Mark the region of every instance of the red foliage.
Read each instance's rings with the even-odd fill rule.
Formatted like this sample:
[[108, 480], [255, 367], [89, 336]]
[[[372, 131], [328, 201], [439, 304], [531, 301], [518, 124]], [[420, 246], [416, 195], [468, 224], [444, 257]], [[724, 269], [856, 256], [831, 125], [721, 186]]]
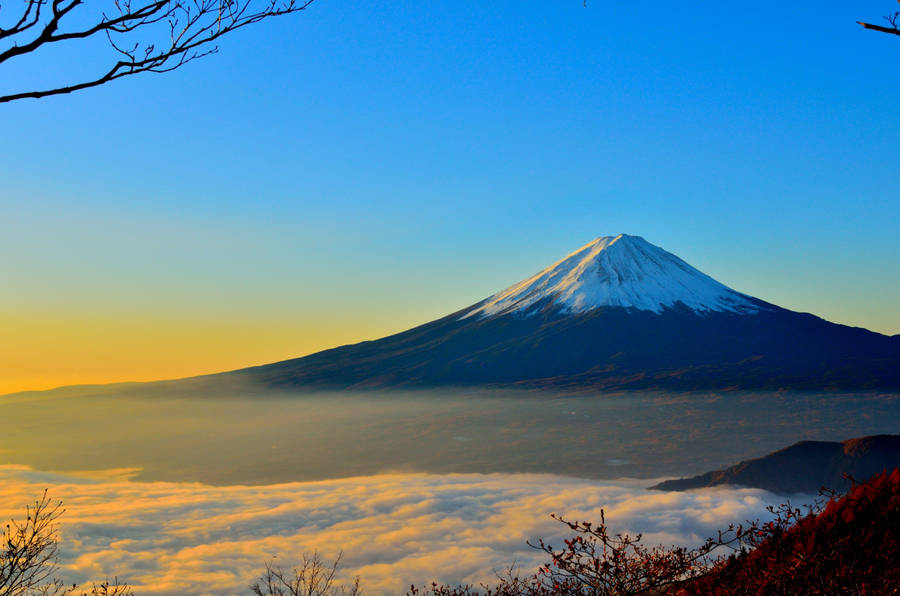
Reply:
[[[787, 504], [771, 511], [777, 515], [773, 521], [729, 528], [696, 549], [647, 547], [640, 544], [641, 536], [611, 535], [602, 516], [599, 524], [564, 521], [577, 535], [565, 541], [565, 548], [557, 551], [542, 541], [536, 546], [551, 556], [551, 561], [530, 577], [520, 578], [511, 571], [494, 586], [442, 586], [435, 583], [421, 590], [411, 587], [410, 596], [556, 596], [651, 595], [655, 596], [734, 595], [825, 595], [848, 594], [863, 596], [900, 594], [900, 469], [854, 486], [847, 495], [811, 509], [805, 514]], [[733, 555], [715, 557], [713, 552], [722, 547], [739, 548]]]
[[680, 595], [787, 594], [829, 595], [838, 594], [875, 595], [900, 594], [900, 470], [895, 469], [892, 474], [882, 474], [865, 483], [854, 486], [848, 494], [837, 500], [832, 499], [820, 513], [800, 516], [796, 510], [782, 509], [777, 520], [761, 527], [762, 537], [753, 550], [718, 562], [709, 573], [688, 583], [675, 593]]

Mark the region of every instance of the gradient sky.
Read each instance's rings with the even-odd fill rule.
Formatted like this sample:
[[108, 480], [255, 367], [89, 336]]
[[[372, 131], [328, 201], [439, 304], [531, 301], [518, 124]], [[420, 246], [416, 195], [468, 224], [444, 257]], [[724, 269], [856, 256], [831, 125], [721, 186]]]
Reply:
[[[900, 129], [900, 38], [861, 30], [856, 19], [876, 21], [896, 5], [888, 1], [676, 5], [670, 2], [497, 2], [474, 4], [318, 0], [306, 13], [260, 24], [224, 39], [219, 54], [167, 75], [143, 75], [72, 95], [0, 105], [0, 331], [0, 393], [78, 383], [187, 376], [283, 359], [408, 328], [466, 306], [534, 272], [600, 235], [640, 234], [731, 287], [789, 308], [890, 334], [900, 333], [900, 197], [897, 182]], [[5, 69], [1, 90], [20, 90], [44, 78], [69, 80], [105, 48], [73, 46]]]

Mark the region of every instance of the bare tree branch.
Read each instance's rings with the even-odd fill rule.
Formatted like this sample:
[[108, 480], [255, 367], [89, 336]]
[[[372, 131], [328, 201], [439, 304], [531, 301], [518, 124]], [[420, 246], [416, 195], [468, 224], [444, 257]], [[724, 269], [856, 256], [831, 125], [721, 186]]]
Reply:
[[52, 501], [44, 490], [43, 496], [27, 508], [25, 521], [10, 520], [2, 531], [0, 550], [0, 596], [14, 596], [38, 594], [45, 596], [61, 596], [71, 593], [71, 589], [55, 578], [55, 572], [57, 568], [58, 540], [56, 521], [64, 511], [60, 502]]
[[867, 23], [861, 21], [857, 21], [858, 24], [867, 29], [890, 34], [900, 35], [900, 11], [897, 11], [892, 14], [884, 16], [883, 19], [890, 25], [889, 27]]
[[46, 489], [40, 498], [27, 508], [25, 520], [9, 520], [0, 536], [0, 596], [135, 596], [127, 584], [119, 583], [118, 578], [98, 584], [93, 584], [90, 593], [78, 591], [78, 585], [66, 584], [57, 577], [58, 540], [57, 520], [64, 512], [61, 502], [50, 500]]
[[361, 595], [360, 580], [357, 576], [351, 585], [347, 586], [335, 583], [335, 578], [342, 556], [341, 552], [331, 565], [322, 560], [318, 552], [311, 554], [303, 553], [301, 564], [288, 571], [270, 562], [266, 562], [266, 572], [249, 588], [255, 596], [357, 596]]
[[170, 72], [196, 59], [218, 52], [214, 43], [223, 35], [271, 17], [285, 15], [305, 10], [315, 0], [151, 0], [137, 3], [133, 0], [89, 0], [95, 9], [105, 5], [112, 13], [111, 17], [102, 8], [87, 20], [85, 0], [24, 0], [22, 10], [10, 27], [2, 27], [4, 12], [0, 6], [0, 66], [11, 60], [40, 51], [54, 44], [105, 36], [114, 59], [106, 70], [85, 80], [37, 90], [29, 90], [0, 96], [0, 103], [27, 98], [37, 98], [68, 93], [103, 84], [119, 78], [144, 72]]
[[[886, 27], [867, 23], [859, 21], [857, 23], [867, 29], [868, 29], [891, 34], [900, 35], [900, 30], [897, 26], [891, 27]], [[896, 14], [900, 15], [900, 13]]]

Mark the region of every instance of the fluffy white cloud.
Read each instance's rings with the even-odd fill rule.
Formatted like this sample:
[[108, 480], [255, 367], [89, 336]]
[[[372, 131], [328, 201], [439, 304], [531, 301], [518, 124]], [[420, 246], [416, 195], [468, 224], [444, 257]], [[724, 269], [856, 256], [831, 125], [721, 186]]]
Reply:
[[65, 576], [78, 583], [115, 575], [133, 585], [139, 595], [242, 595], [271, 558], [286, 566], [298, 561], [301, 553], [317, 550], [329, 559], [344, 551], [343, 576], [361, 575], [366, 594], [403, 594], [411, 582], [420, 585], [432, 581], [474, 583], [488, 581], [514, 561], [527, 570], [546, 560], [543, 554], [527, 547], [526, 540], [543, 537], [560, 544], [565, 528], [547, 516], [556, 512], [570, 519], [597, 520], [602, 507], [615, 530], [644, 533], [647, 543], [698, 543], [727, 524], [765, 516], [765, 505], [779, 503], [780, 497], [755, 489], [720, 489], [683, 493], [663, 493], [644, 490], [651, 480], [603, 482], [549, 475], [399, 474], [259, 486], [213, 486], [193, 483], [133, 482], [127, 469], [96, 475], [53, 474], [18, 466], [0, 466], [0, 520], [20, 516], [25, 506], [48, 487], [53, 498], [63, 500], [66, 510], [61, 522], [61, 562]]

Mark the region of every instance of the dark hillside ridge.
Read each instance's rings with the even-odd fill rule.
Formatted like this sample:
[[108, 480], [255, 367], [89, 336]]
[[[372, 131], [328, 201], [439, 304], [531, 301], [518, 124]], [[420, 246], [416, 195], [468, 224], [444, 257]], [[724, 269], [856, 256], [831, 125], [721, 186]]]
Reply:
[[842, 497], [829, 501], [820, 511], [797, 517], [790, 516], [781, 510], [774, 525], [757, 530], [763, 539], [753, 548], [736, 553], [717, 564], [707, 573], [663, 593], [687, 596], [785, 595], [834, 595], [881, 596], [900, 593], [900, 508], [900, 471], [894, 469], [853, 487]]
[[276, 388], [371, 389], [481, 385], [611, 390], [618, 389], [706, 390], [745, 389], [845, 390], [900, 390], [900, 336], [889, 337], [863, 329], [834, 324], [809, 314], [796, 313], [754, 299], [761, 309], [752, 315], [729, 312], [697, 312], [678, 305], [658, 313], [630, 308], [606, 306], [580, 313], [566, 313], [546, 299], [527, 312], [480, 318], [460, 318], [479, 305], [383, 339], [340, 347], [305, 357], [228, 373]]
[[644, 389], [679, 390], [767, 389], [824, 390], [900, 390], [900, 339], [832, 323], [811, 315], [789, 311], [726, 287], [674, 255], [637, 236], [621, 235], [600, 237], [530, 277], [452, 315], [382, 339], [334, 349], [305, 357], [234, 373], [275, 388], [376, 389], [474, 385], [540, 387], [579, 390]]
[[670, 391], [771, 390], [900, 391], [900, 336], [890, 337], [866, 330], [832, 323], [812, 315], [790, 311], [728, 288], [671, 253], [637, 236], [620, 235], [599, 237], [532, 276], [458, 312], [395, 335], [329, 350], [300, 358], [215, 375], [155, 384], [159, 387], [203, 387], [244, 385], [261, 390], [380, 390], [447, 387], [542, 388], [565, 391], [656, 390]]
[[844, 473], [861, 482], [867, 480], [873, 476], [900, 466], [900, 435], [877, 435], [835, 442], [803, 441], [758, 459], [747, 460], [725, 469], [711, 472], [691, 478], [666, 481], [652, 487], [657, 490], [678, 491], [722, 485], [734, 485], [758, 488], [782, 494], [797, 493], [816, 493], [823, 487], [841, 491], [850, 487], [850, 481], [844, 478]]

